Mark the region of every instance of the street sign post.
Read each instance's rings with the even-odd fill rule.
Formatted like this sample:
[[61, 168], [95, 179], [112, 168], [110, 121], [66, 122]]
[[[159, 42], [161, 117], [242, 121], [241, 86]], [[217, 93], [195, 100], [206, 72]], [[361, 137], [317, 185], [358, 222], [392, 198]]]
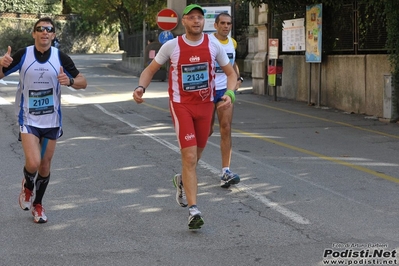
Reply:
[[156, 21], [158, 26], [158, 27], [162, 29], [163, 30], [168, 31], [172, 30], [177, 27], [178, 23], [178, 16], [176, 12], [174, 10], [170, 9], [164, 9], [157, 13]]
[[159, 34], [158, 39], [161, 44], [162, 44], [166, 43], [169, 39], [170, 40], [174, 38], [174, 34], [173, 36], [172, 32], [168, 31], [163, 31]]

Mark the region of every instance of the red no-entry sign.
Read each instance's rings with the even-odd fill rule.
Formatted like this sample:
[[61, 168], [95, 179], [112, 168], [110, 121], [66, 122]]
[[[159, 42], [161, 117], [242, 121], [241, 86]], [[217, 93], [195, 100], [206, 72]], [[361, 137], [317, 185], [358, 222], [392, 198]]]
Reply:
[[178, 16], [176, 12], [174, 10], [170, 9], [162, 9], [157, 15], [157, 20], [156, 18], [157, 24], [162, 30], [164, 30], [169, 31], [174, 29], [178, 24]]

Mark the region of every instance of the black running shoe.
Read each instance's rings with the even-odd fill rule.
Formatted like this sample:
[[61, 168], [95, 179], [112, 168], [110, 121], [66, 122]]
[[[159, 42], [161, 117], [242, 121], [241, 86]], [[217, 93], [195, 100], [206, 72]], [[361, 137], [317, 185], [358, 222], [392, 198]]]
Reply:
[[189, 229], [200, 229], [203, 224], [204, 226], [204, 220], [202, 216], [201, 217], [201, 213], [196, 206], [195, 207], [191, 207], [189, 208], [189, 212], [188, 225]]

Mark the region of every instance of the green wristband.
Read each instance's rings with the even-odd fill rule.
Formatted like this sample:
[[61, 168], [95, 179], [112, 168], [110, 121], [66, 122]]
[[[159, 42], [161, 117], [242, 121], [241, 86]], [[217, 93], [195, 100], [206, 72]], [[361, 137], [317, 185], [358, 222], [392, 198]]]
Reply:
[[234, 103], [235, 101], [235, 95], [234, 91], [230, 90], [226, 90], [225, 94], [223, 95], [229, 96], [231, 98], [231, 102]]

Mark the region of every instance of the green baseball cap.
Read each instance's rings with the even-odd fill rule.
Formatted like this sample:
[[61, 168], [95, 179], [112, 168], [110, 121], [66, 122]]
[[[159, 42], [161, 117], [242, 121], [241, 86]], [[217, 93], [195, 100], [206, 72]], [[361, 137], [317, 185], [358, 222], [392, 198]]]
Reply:
[[204, 12], [201, 6], [196, 4], [191, 4], [187, 6], [183, 11], [183, 15], [187, 15], [189, 13], [194, 9], [196, 9], [200, 10], [203, 15], [204, 15]]

